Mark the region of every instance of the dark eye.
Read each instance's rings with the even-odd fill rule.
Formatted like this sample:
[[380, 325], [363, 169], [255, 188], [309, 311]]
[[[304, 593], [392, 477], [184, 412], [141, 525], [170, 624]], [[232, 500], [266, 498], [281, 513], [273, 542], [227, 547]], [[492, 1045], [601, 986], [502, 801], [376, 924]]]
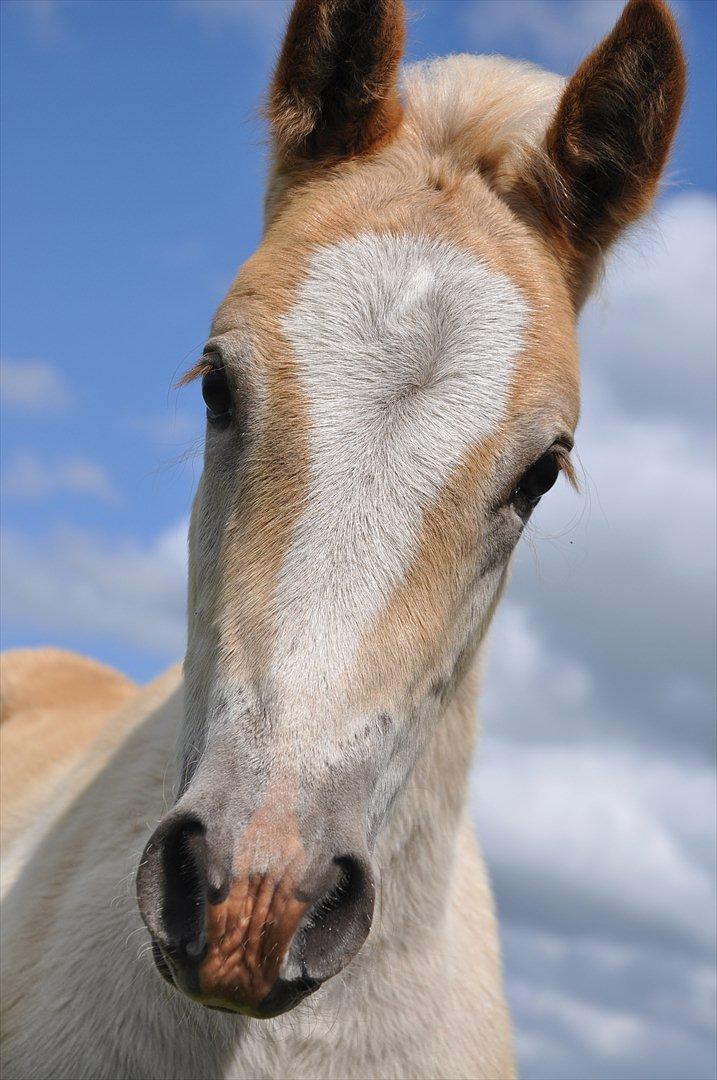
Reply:
[[231, 421], [233, 414], [233, 407], [232, 396], [224, 367], [216, 367], [204, 374], [202, 381], [202, 395], [207, 408], [207, 420], [214, 425], [220, 427], [226, 427]]
[[541, 456], [524, 474], [513, 496], [512, 501], [518, 513], [525, 516], [536, 506], [540, 499], [556, 482], [560, 469], [556, 452], [548, 451]]

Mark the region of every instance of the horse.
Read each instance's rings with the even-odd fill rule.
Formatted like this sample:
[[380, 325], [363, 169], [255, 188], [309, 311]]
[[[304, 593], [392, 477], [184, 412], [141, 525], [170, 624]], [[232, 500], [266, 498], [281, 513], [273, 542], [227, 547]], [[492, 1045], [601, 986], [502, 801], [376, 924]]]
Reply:
[[474, 707], [482, 643], [506, 583], [513, 551], [535, 507], [562, 474], [569, 480], [579, 401], [576, 320], [611, 244], [651, 203], [673, 139], [684, 91], [684, 61], [678, 33], [664, 0], [629, 0], [614, 27], [568, 79], [495, 56], [455, 55], [400, 68], [405, 20], [401, 0], [295, 0], [267, 98], [272, 147], [261, 244], [240, 270], [216, 313], [205, 349], [182, 381], [200, 380], [207, 418], [204, 463], [190, 522], [187, 649], [184, 664], [130, 695], [77, 762], [68, 764], [62, 808], [18, 860], [3, 912], [4, 1075], [9, 1078], [511, 1078], [515, 1072], [492, 893], [467, 809], [467, 777], [476, 735]]

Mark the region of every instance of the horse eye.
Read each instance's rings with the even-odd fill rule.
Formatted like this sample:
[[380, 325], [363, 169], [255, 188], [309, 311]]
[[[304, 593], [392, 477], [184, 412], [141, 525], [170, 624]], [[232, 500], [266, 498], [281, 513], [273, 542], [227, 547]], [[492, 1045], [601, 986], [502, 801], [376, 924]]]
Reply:
[[551, 451], [547, 451], [524, 474], [513, 496], [512, 500], [518, 510], [529, 511], [535, 507], [541, 498], [555, 483], [560, 471], [557, 455]]
[[207, 408], [206, 412], [207, 420], [215, 426], [226, 427], [231, 421], [233, 414], [232, 397], [225, 370], [221, 367], [216, 367], [204, 375], [202, 381], [202, 395]]

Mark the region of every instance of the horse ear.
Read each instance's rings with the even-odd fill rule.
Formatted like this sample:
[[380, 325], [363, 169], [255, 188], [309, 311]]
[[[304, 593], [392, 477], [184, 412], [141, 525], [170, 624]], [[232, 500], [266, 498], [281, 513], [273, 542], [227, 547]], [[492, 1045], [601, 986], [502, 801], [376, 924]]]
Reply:
[[685, 64], [676, 25], [663, 0], [629, 0], [613, 30], [582, 63], [567, 84], [541, 149], [535, 154], [521, 180], [533, 206], [537, 204], [568, 267], [578, 302], [583, 297], [602, 251], [649, 206], [667, 158], [681, 110], [685, 86]]
[[269, 109], [279, 161], [290, 163], [339, 160], [372, 151], [390, 138], [398, 126], [402, 113], [397, 91], [397, 69], [402, 53], [404, 30], [403, 0], [295, 0], [270, 92]]

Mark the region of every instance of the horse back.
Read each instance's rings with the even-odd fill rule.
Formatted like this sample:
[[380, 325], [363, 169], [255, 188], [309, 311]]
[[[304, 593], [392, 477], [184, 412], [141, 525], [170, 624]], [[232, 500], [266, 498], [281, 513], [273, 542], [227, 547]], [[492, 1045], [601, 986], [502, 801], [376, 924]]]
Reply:
[[90, 750], [98, 735], [111, 720], [112, 715], [137, 692], [137, 685], [118, 672], [96, 661], [65, 651], [47, 648], [10, 650], [0, 658], [0, 846], [4, 857], [21, 843], [25, 834], [47, 815], [47, 810], [70, 781], [76, 765]]

